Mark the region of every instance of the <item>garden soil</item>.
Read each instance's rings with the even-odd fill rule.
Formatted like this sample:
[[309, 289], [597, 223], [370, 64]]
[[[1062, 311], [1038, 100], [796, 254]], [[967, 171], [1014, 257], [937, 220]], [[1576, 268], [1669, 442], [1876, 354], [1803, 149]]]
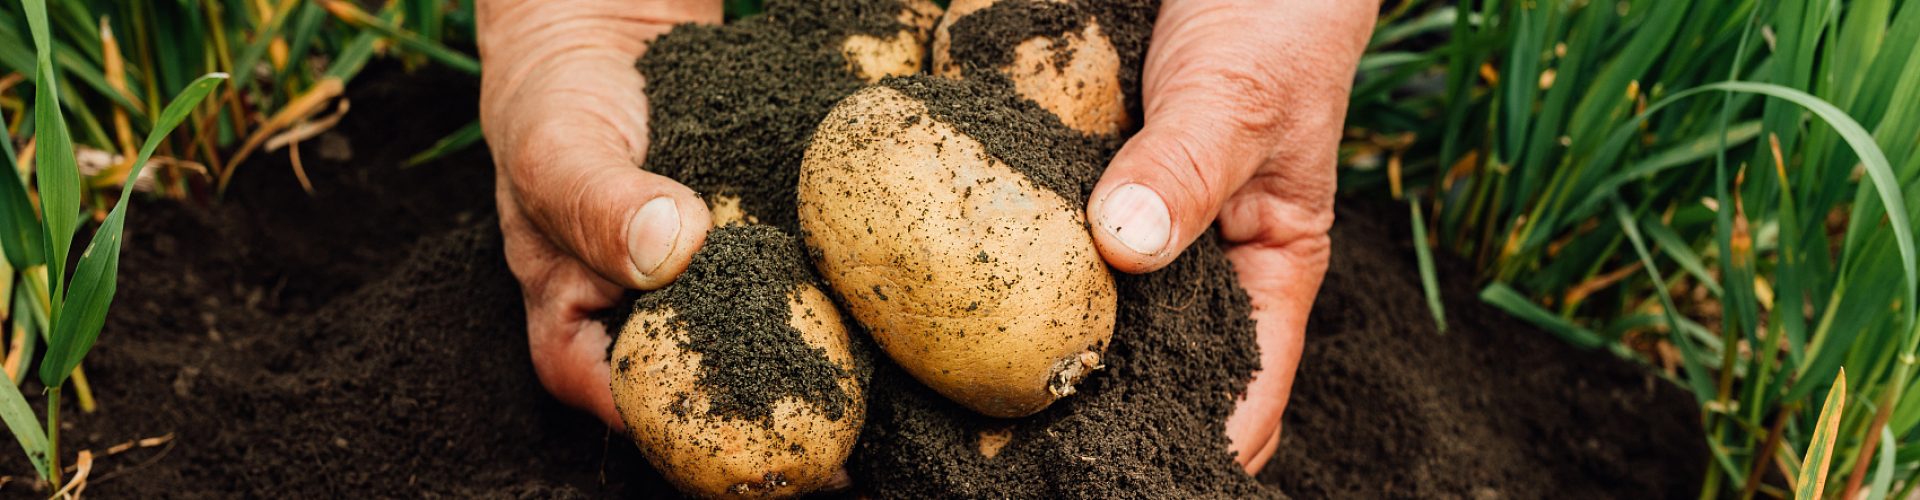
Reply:
[[[529, 363], [520, 293], [503, 260], [494, 209], [492, 163], [482, 148], [409, 169], [402, 161], [474, 116], [478, 88], [468, 77], [432, 71], [409, 75], [390, 65], [376, 65], [348, 92], [356, 108], [336, 130], [301, 146], [316, 193], [303, 194], [283, 154], [264, 155], [245, 165], [227, 199], [204, 208], [154, 200], [134, 204], [117, 299], [100, 342], [86, 363], [100, 409], [83, 414], [68, 397], [61, 434], [68, 465], [78, 449], [95, 455], [87, 493], [102, 498], [229, 497], [334, 498], [447, 496], [484, 498], [657, 497], [669, 491], [630, 443], [588, 416], [560, 405], [542, 390]], [[1262, 495], [1308, 498], [1423, 497], [1528, 498], [1545, 497], [1690, 497], [1705, 466], [1697, 412], [1682, 390], [1604, 352], [1577, 350], [1477, 302], [1466, 266], [1442, 258], [1441, 275], [1451, 324], [1437, 333], [1423, 306], [1402, 209], [1375, 201], [1345, 199], [1338, 213], [1332, 264], [1313, 315], [1279, 454], [1258, 477]], [[1, 494], [11, 498], [43, 497], [22, 454], [0, 452]], [[1161, 449], [1182, 444], [1135, 438], [1112, 445]], [[893, 491], [907, 477], [858, 486], [870, 492]], [[1128, 466], [1177, 471], [1196, 464], [1142, 462]], [[912, 384], [882, 365], [875, 383]], [[1151, 400], [1133, 410], [1150, 414], [1180, 401]], [[1181, 331], [1202, 343], [1211, 331]], [[900, 423], [875, 414], [873, 425]]]

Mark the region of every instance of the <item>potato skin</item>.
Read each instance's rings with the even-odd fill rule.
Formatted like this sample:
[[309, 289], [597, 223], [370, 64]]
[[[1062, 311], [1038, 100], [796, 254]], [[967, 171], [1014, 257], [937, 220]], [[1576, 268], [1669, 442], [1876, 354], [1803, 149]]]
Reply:
[[[1116, 133], [1132, 127], [1132, 118], [1126, 109], [1119, 71], [1121, 66], [1118, 52], [1097, 21], [1090, 21], [1079, 31], [1058, 36], [1035, 36], [1022, 40], [1007, 40], [1014, 45], [1014, 59], [1010, 64], [997, 69], [1011, 80], [1020, 95], [1034, 101], [1058, 117], [1068, 126], [1083, 133], [1099, 135]], [[963, 78], [962, 64], [952, 53], [953, 36], [951, 27], [962, 18], [1003, 1], [1026, 1], [1068, 3], [1069, 0], [954, 0], [934, 30], [932, 46], [932, 70], [935, 74], [952, 78]], [[1059, 63], [1061, 54], [1065, 54], [1064, 64]]]
[[925, 384], [953, 400], [986, 415], [1005, 418], [1033, 414], [1073, 390], [1073, 385], [1095, 367], [1115, 325], [1116, 292], [1112, 275], [1095, 250], [1082, 210], [1061, 196], [1034, 184], [955, 128], [931, 118], [924, 104], [891, 88], [876, 85], [850, 96], [825, 117], [804, 157], [798, 191], [798, 219], [818, 270], [891, 358]]
[[[840, 420], [832, 420], [805, 402], [790, 397], [777, 403], [768, 422], [725, 419], [708, 414], [708, 401], [697, 381], [701, 355], [679, 346], [685, 335], [670, 322], [671, 310], [639, 311], [630, 318], [615, 344], [612, 359], [612, 387], [615, 403], [631, 435], [649, 462], [681, 490], [702, 497], [786, 497], [810, 492], [828, 484], [850, 454], [865, 417], [865, 395], [853, 376], [841, 380], [840, 386], [852, 398]], [[856, 368], [849, 334], [835, 305], [820, 289], [803, 285], [792, 295], [790, 324], [801, 332], [805, 341], [825, 351], [829, 360], [852, 373]]]

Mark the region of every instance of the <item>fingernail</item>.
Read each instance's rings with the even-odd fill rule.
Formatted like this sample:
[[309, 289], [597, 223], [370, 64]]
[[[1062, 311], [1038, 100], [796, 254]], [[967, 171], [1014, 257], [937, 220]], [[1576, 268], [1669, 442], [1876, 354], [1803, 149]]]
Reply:
[[1099, 222], [1102, 227], [1128, 248], [1143, 255], [1157, 255], [1166, 247], [1171, 230], [1170, 213], [1164, 200], [1152, 190], [1139, 184], [1127, 184], [1109, 193], [1103, 202]]
[[661, 267], [670, 255], [677, 240], [681, 222], [676, 203], [673, 199], [663, 196], [652, 200], [644, 205], [630, 223], [630, 258], [636, 267], [642, 274], [651, 275]]

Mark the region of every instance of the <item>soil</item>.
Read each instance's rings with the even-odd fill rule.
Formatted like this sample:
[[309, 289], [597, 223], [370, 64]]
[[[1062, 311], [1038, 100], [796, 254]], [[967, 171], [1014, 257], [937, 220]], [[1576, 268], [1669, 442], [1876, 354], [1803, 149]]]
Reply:
[[[481, 148], [410, 169], [398, 166], [475, 115], [476, 82], [434, 70], [405, 76], [395, 66], [374, 65], [349, 92], [358, 110], [318, 143], [333, 154], [312, 154], [305, 163], [318, 194], [301, 193], [283, 155], [262, 155], [238, 175], [227, 199], [207, 207], [137, 202], [131, 216], [119, 295], [100, 342], [86, 363], [102, 409], [83, 415], [68, 398], [62, 435], [68, 464], [78, 449], [98, 454], [87, 493], [112, 497], [658, 497], [671, 492], [628, 441], [542, 391], [528, 360], [521, 295], [502, 258], [497, 222], [492, 219], [492, 162]], [[1337, 252], [1309, 324], [1305, 353], [1279, 454], [1256, 481], [1235, 473], [1217, 422], [1252, 365], [1244, 295], [1231, 281], [1214, 239], [1204, 238], [1167, 271], [1122, 278], [1119, 330], [1104, 359], [1109, 367], [1081, 384], [1081, 392], [1030, 419], [979, 418], [936, 396], [884, 361], [877, 363], [863, 438], [849, 467], [859, 491], [877, 496], [1687, 497], [1696, 491], [1706, 460], [1693, 399], [1649, 371], [1599, 351], [1579, 351], [1478, 302], [1465, 265], [1441, 259], [1451, 328], [1439, 334], [1425, 313], [1401, 211], [1379, 201], [1343, 200], [1333, 236]], [[11, 496], [43, 496], [20, 453], [0, 453], [0, 471], [16, 474], [0, 491]], [[754, 185], [790, 186], [760, 202], [775, 226], [790, 224], [791, 184], [759, 179]], [[166, 435], [172, 440], [105, 455], [113, 445]], [[764, 115], [762, 125], [796, 133], [812, 126]], [[798, 162], [793, 143], [770, 144], [761, 152]], [[691, 152], [661, 154], [729, 166], [745, 157], [702, 158]], [[980, 453], [981, 442], [1006, 440], [994, 459]], [[702, 132], [752, 130], [753, 121]]]

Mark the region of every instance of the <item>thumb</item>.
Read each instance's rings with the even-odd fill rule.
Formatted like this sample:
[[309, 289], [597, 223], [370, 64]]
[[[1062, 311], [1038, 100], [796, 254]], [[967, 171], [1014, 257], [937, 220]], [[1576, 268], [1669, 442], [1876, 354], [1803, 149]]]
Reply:
[[549, 240], [610, 281], [627, 288], [650, 290], [666, 286], [685, 269], [710, 229], [710, 215], [704, 202], [690, 189], [670, 179], [638, 168], [634, 161], [600, 141], [582, 141], [581, 134], [525, 141], [532, 147], [515, 151], [516, 156], [507, 168], [516, 202]]
[[1241, 187], [1265, 160], [1266, 152], [1255, 146], [1264, 142], [1243, 130], [1233, 117], [1246, 115], [1246, 107], [1235, 102], [1241, 99], [1200, 85], [1171, 90], [1185, 95], [1162, 94], [1150, 97], [1145, 126], [1121, 148], [1095, 188], [1087, 207], [1096, 246], [1108, 264], [1123, 272], [1138, 273], [1154, 271], [1170, 263], [1211, 224], [1223, 203]]

